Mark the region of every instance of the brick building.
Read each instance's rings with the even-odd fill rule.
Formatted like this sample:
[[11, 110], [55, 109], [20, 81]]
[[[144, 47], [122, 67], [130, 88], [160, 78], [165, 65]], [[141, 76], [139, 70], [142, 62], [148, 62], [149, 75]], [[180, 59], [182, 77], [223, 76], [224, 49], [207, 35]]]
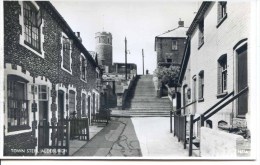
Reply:
[[[252, 40], [249, 33], [250, 25], [250, 2], [222, 2], [203, 2], [200, 7], [192, 23], [187, 32], [188, 37], [183, 60], [182, 59], [179, 81], [182, 86], [178, 91], [182, 94], [180, 98], [183, 106], [192, 104], [182, 111], [182, 115], [189, 117], [191, 123], [191, 116], [195, 118], [201, 117], [198, 121], [194, 123], [194, 135], [200, 142], [200, 156], [226, 156], [233, 157], [237, 156], [238, 143], [235, 141], [241, 141], [241, 134], [247, 141], [249, 137], [247, 123], [250, 123], [250, 111], [248, 103], [250, 99], [250, 92], [247, 91], [251, 83], [250, 75], [249, 58], [252, 49], [250, 49]], [[243, 7], [243, 12], [240, 11], [241, 7]], [[241, 91], [246, 91], [240, 95]], [[233, 134], [223, 134], [227, 132]], [[216, 110], [216, 114], [212, 112]], [[236, 95], [239, 98], [235, 99]], [[205, 112], [210, 109], [210, 112]]]
[[88, 117], [90, 120], [93, 115], [99, 111], [99, 97], [100, 93], [97, 84], [100, 80], [101, 72], [96, 62], [82, 44], [80, 36], [75, 34], [70, 27], [50, 2], [44, 1], [8, 1], [4, 1], [4, 97], [5, 101], [4, 106], [4, 155], [34, 155], [35, 153], [16, 152], [11, 149], [36, 149], [40, 142], [38, 136], [44, 136], [39, 133], [37, 128], [39, 123], [46, 121], [50, 123], [55, 123], [60, 122], [71, 117], [84, 118]]
[[186, 33], [188, 28], [184, 27], [184, 21], [181, 21], [181, 19], [178, 23], [178, 27], [172, 30], [170, 30], [162, 34], [155, 37], [155, 50], [157, 54], [157, 66], [165, 66], [176, 65], [180, 65], [182, 59], [186, 41]]

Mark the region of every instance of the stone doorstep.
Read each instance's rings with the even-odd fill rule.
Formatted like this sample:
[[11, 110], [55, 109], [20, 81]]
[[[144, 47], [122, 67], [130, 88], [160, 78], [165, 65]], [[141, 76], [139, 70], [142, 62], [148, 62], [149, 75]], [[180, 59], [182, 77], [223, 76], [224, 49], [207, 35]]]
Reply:
[[[88, 143], [88, 141], [78, 140], [70, 140], [70, 151], [69, 155], [71, 156], [75, 153], [87, 143]], [[89, 126], [89, 130], [90, 136], [89, 134], [90, 138], [89, 136], [90, 139], [88, 140], [90, 140], [106, 126], [102, 127], [98, 126], [94, 125], [95, 126]]]

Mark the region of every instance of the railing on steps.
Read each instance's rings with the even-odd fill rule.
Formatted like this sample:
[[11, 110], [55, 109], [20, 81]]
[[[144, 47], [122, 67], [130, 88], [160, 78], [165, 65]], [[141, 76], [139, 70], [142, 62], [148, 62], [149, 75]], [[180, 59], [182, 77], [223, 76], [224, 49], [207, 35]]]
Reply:
[[[249, 89], [250, 88], [246, 87], [237, 94], [230, 99], [228, 100], [227, 99], [235, 93], [233, 92], [232, 92], [228, 95], [215, 104], [210, 108], [198, 117], [195, 119], [194, 120], [194, 115], [190, 115], [190, 128], [189, 145], [189, 156], [192, 156], [193, 144], [194, 144], [193, 139], [193, 128], [195, 123], [200, 121], [201, 128], [202, 127], [204, 126], [204, 122], [221, 110], [226, 106], [232, 102], [237, 99], [242, 95], [246, 93]], [[223, 101], [227, 100], [226, 102]], [[219, 104], [223, 103], [222, 105]], [[216, 106], [220, 105], [219, 107]]]
[[173, 112], [174, 111], [170, 111], [170, 131], [172, 134], [172, 117], [174, 114], [174, 136], [177, 136], [179, 142], [182, 141], [184, 145], [184, 149], [186, 149], [186, 142], [187, 144], [186, 137], [186, 125], [187, 121], [186, 120], [186, 116], [180, 114], [182, 109], [184, 109], [195, 103], [195, 101], [192, 102], [180, 108]]

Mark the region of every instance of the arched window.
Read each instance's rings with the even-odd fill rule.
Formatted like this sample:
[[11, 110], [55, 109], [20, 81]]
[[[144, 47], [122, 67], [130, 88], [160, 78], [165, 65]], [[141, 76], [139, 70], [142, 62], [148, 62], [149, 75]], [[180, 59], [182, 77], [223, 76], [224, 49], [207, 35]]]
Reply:
[[218, 96], [225, 94], [227, 90], [227, 55], [225, 54], [221, 56], [218, 60], [218, 79], [217, 77], [218, 81]]

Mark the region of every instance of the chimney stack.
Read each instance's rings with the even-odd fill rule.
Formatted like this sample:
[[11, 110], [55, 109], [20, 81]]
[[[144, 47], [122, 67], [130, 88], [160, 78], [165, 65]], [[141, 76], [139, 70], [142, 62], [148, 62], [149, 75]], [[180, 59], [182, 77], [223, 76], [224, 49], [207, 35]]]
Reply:
[[82, 38], [80, 36], [80, 32], [74, 32], [74, 33], [79, 40], [81, 42], [82, 42]]
[[184, 21], [181, 21], [181, 18], [178, 22], [179, 27], [184, 27]]

